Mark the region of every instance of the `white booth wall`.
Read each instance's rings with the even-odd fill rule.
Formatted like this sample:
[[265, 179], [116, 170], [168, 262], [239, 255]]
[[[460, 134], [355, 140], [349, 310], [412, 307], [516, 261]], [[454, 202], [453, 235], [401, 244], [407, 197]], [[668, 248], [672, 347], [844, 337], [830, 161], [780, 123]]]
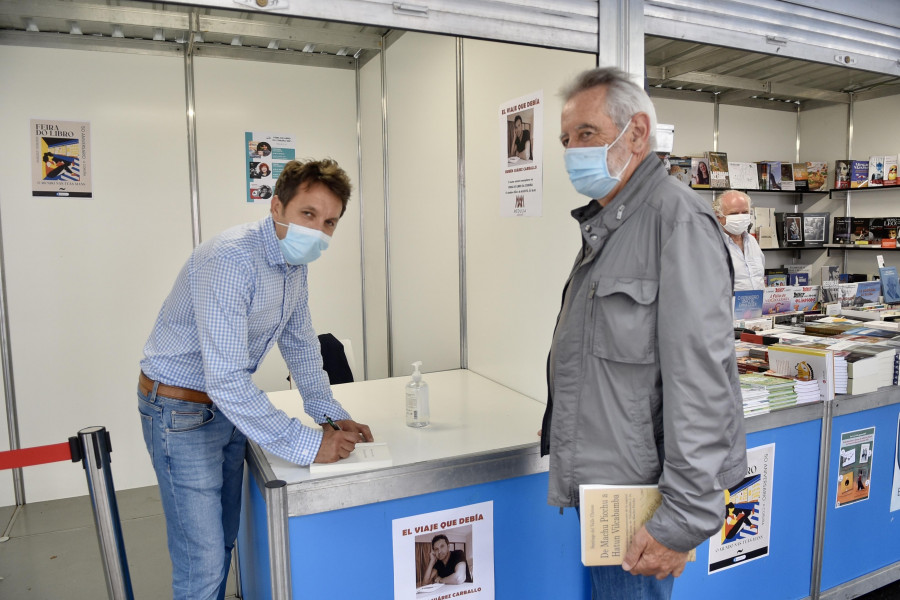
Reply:
[[[192, 248], [191, 217], [183, 58], [175, 57], [5, 46], [0, 64], [2, 111], [0, 133], [7, 142], [0, 151], [0, 202], [20, 448], [59, 443], [86, 426], [104, 425], [112, 435], [114, 479], [118, 490], [156, 484], [136, 414], [136, 381], [142, 349], [162, 302]], [[355, 71], [201, 58], [195, 60], [200, 211], [203, 240], [227, 227], [265, 217], [270, 206], [246, 203], [244, 131], [286, 132], [296, 134], [298, 156], [331, 156], [344, 166], [354, 183], [357, 179]], [[316, 330], [353, 339], [362, 365], [359, 208], [355, 192], [330, 249], [310, 270], [310, 304]], [[93, 198], [38, 198], [30, 196], [29, 118], [90, 121]], [[26, 500], [32, 502], [87, 494], [83, 469], [66, 462], [25, 468]], [[266, 392], [287, 388], [287, 370], [278, 352], [273, 352], [255, 379]], [[61, 65], [77, 65], [78, 72], [61, 91], [57, 80], [34, 75], [58, 71]], [[0, 489], [0, 505], [15, 504], [11, 473], [7, 471]], [[260, 80], [268, 91], [260, 96]]]
[[[546, 401], [545, 366], [564, 284], [580, 243], [579, 231], [569, 212], [588, 202], [572, 188], [564, 168], [559, 121], [562, 104], [559, 91], [574, 75], [595, 65], [593, 55], [472, 40], [463, 41], [465, 106], [466, 242], [468, 368], [530, 397]], [[542, 92], [544, 132], [534, 131], [533, 145], [543, 144], [542, 216], [536, 217], [502, 217], [500, 212], [502, 163], [500, 157], [507, 141], [498, 121], [502, 104], [534, 92]]]
[[387, 113], [388, 135], [391, 334], [394, 377], [412, 373], [411, 362], [422, 360], [424, 372], [460, 368], [459, 250], [456, 123], [456, 37], [406, 33], [386, 50]]
[[[230, 227], [263, 218], [270, 213], [271, 200], [249, 203], [246, 196], [247, 151], [244, 136], [247, 131], [292, 135], [296, 143], [296, 156], [299, 160], [333, 158], [342, 166], [353, 182], [353, 193], [327, 251], [309, 267], [309, 305], [317, 333], [332, 333], [339, 339], [351, 339], [354, 350], [359, 349], [358, 366], [362, 366], [362, 321], [357, 140], [355, 70], [201, 57], [194, 60], [195, 102], [197, 133], [201, 239], [207, 240]], [[273, 349], [260, 366], [253, 379], [262, 390], [271, 391], [288, 389], [288, 369], [277, 349]], [[158, 298], [160, 305], [170, 289], [164, 288]], [[173, 282], [177, 271], [170, 275]]]
[[[103, 425], [111, 432], [116, 486], [123, 489], [155, 483], [137, 417], [135, 391], [141, 350], [165, 289], [191, 248], [183, 61], [174, 57], [5, 46], [0, 64], [0, 103], [4, 108], [0, 115], [0, 207], [20, 447], [24, 448], [60, 443], [86, 426]], [[93, 198], [31, 197], [30, 118], [90, 121]], [[25, 468], [26, 497], [29, 502], [82, 495], [88, 493], [82, 466], [64, 462]], [[0, 486], [3, 503], [14, 504], [11, 485]], [[64, 81], [41, 74], [72, 72]]]

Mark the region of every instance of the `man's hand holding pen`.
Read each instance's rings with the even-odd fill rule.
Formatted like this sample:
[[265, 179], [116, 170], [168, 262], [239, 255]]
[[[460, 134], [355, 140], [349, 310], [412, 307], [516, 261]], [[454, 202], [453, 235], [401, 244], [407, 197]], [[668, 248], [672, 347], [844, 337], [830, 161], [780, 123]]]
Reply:
[[348, 419], [335, 422], [326, 416], [326, 422], [322, 424], [324, 433], [322, 441], [314, 462], [321, 463], [335, 462], [340, 459], [348, 457], [355, 447], [356, 443], [375, 441], [368, 426]]

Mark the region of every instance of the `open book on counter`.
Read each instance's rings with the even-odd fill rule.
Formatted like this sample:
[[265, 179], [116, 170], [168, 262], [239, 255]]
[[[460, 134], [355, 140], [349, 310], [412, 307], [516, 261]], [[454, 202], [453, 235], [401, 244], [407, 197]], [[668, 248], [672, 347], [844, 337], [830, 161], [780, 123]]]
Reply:
[[313, 463], [309, 465], [311, 475], [325, 475], [338, 474], [383, 468], [393, 466], [393, 461], [388, 444], [383, 442], [357, 443], [355, 448], [348, 457], [331, 463]]

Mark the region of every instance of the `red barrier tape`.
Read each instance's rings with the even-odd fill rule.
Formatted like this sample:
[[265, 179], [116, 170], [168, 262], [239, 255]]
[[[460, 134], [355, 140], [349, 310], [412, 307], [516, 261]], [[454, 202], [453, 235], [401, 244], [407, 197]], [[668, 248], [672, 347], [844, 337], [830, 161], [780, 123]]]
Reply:
[[72, 457], [69, 442], [63, 443], [23, 449], [0, 452], [0, 470], [4, 470], [61, 461], [71, 461]]

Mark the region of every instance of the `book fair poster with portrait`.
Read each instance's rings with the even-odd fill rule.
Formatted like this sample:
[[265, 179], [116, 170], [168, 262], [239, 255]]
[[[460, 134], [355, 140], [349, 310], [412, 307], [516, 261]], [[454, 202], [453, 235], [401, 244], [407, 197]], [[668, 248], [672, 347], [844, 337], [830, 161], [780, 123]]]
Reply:
[[502, 103], [499, 108], [500, 142], [500, 217], [538, 217], [542, 216], [543, 168], [542, 152], [543, 130], [543, 91], [538, 91], [531, 94]]
[[296, 155], [295, 136], [287, 134], [279, 134], [255, 132], [245, 132], [245, 146], [244, 155], [246, 159], [244, 163], [247, 189], [247, 203], [269, 204], [274, 194], [275, 183], [287, 162], [294, 160]]
[[869, 499], [873, 460], [875, 427], [871, 427], [842, 433], [839, 451], [839, 463], [836, 500], [836, 508]]
[[896, 442], [893, 460], [893, 469], [894, 473], [891, 491], [892, 491], [891, 497], [890, 510], [892, 512], [900, 510], [900, 415], [898, 415]]
[[[493, 501], [490, 501], [392, 520], [394, 583], [394, 600], [444, 600], [459, 598], [478, 600], [494, 600], [494, 588]], [[432, 579], [432, 573], [440, 571], [446, 578], [453, 579], [449, 572], [459, 573], [462, 583], [440, 582]]]
[[32, 196], [39, 197], [54, 196], [92, 198], [92, 186], [90, 152], [90, 122], [62, 121], [43, 119], [31, 119], [31, 144]]
[[747, 473], [741, 482], [724, 491], [723, 525], [720, 531], [710, 538], [708, 574], [738, 566], [768, 555], [771, 536], [771, 511], [774, 467], [775, 443], [747, 450]]

